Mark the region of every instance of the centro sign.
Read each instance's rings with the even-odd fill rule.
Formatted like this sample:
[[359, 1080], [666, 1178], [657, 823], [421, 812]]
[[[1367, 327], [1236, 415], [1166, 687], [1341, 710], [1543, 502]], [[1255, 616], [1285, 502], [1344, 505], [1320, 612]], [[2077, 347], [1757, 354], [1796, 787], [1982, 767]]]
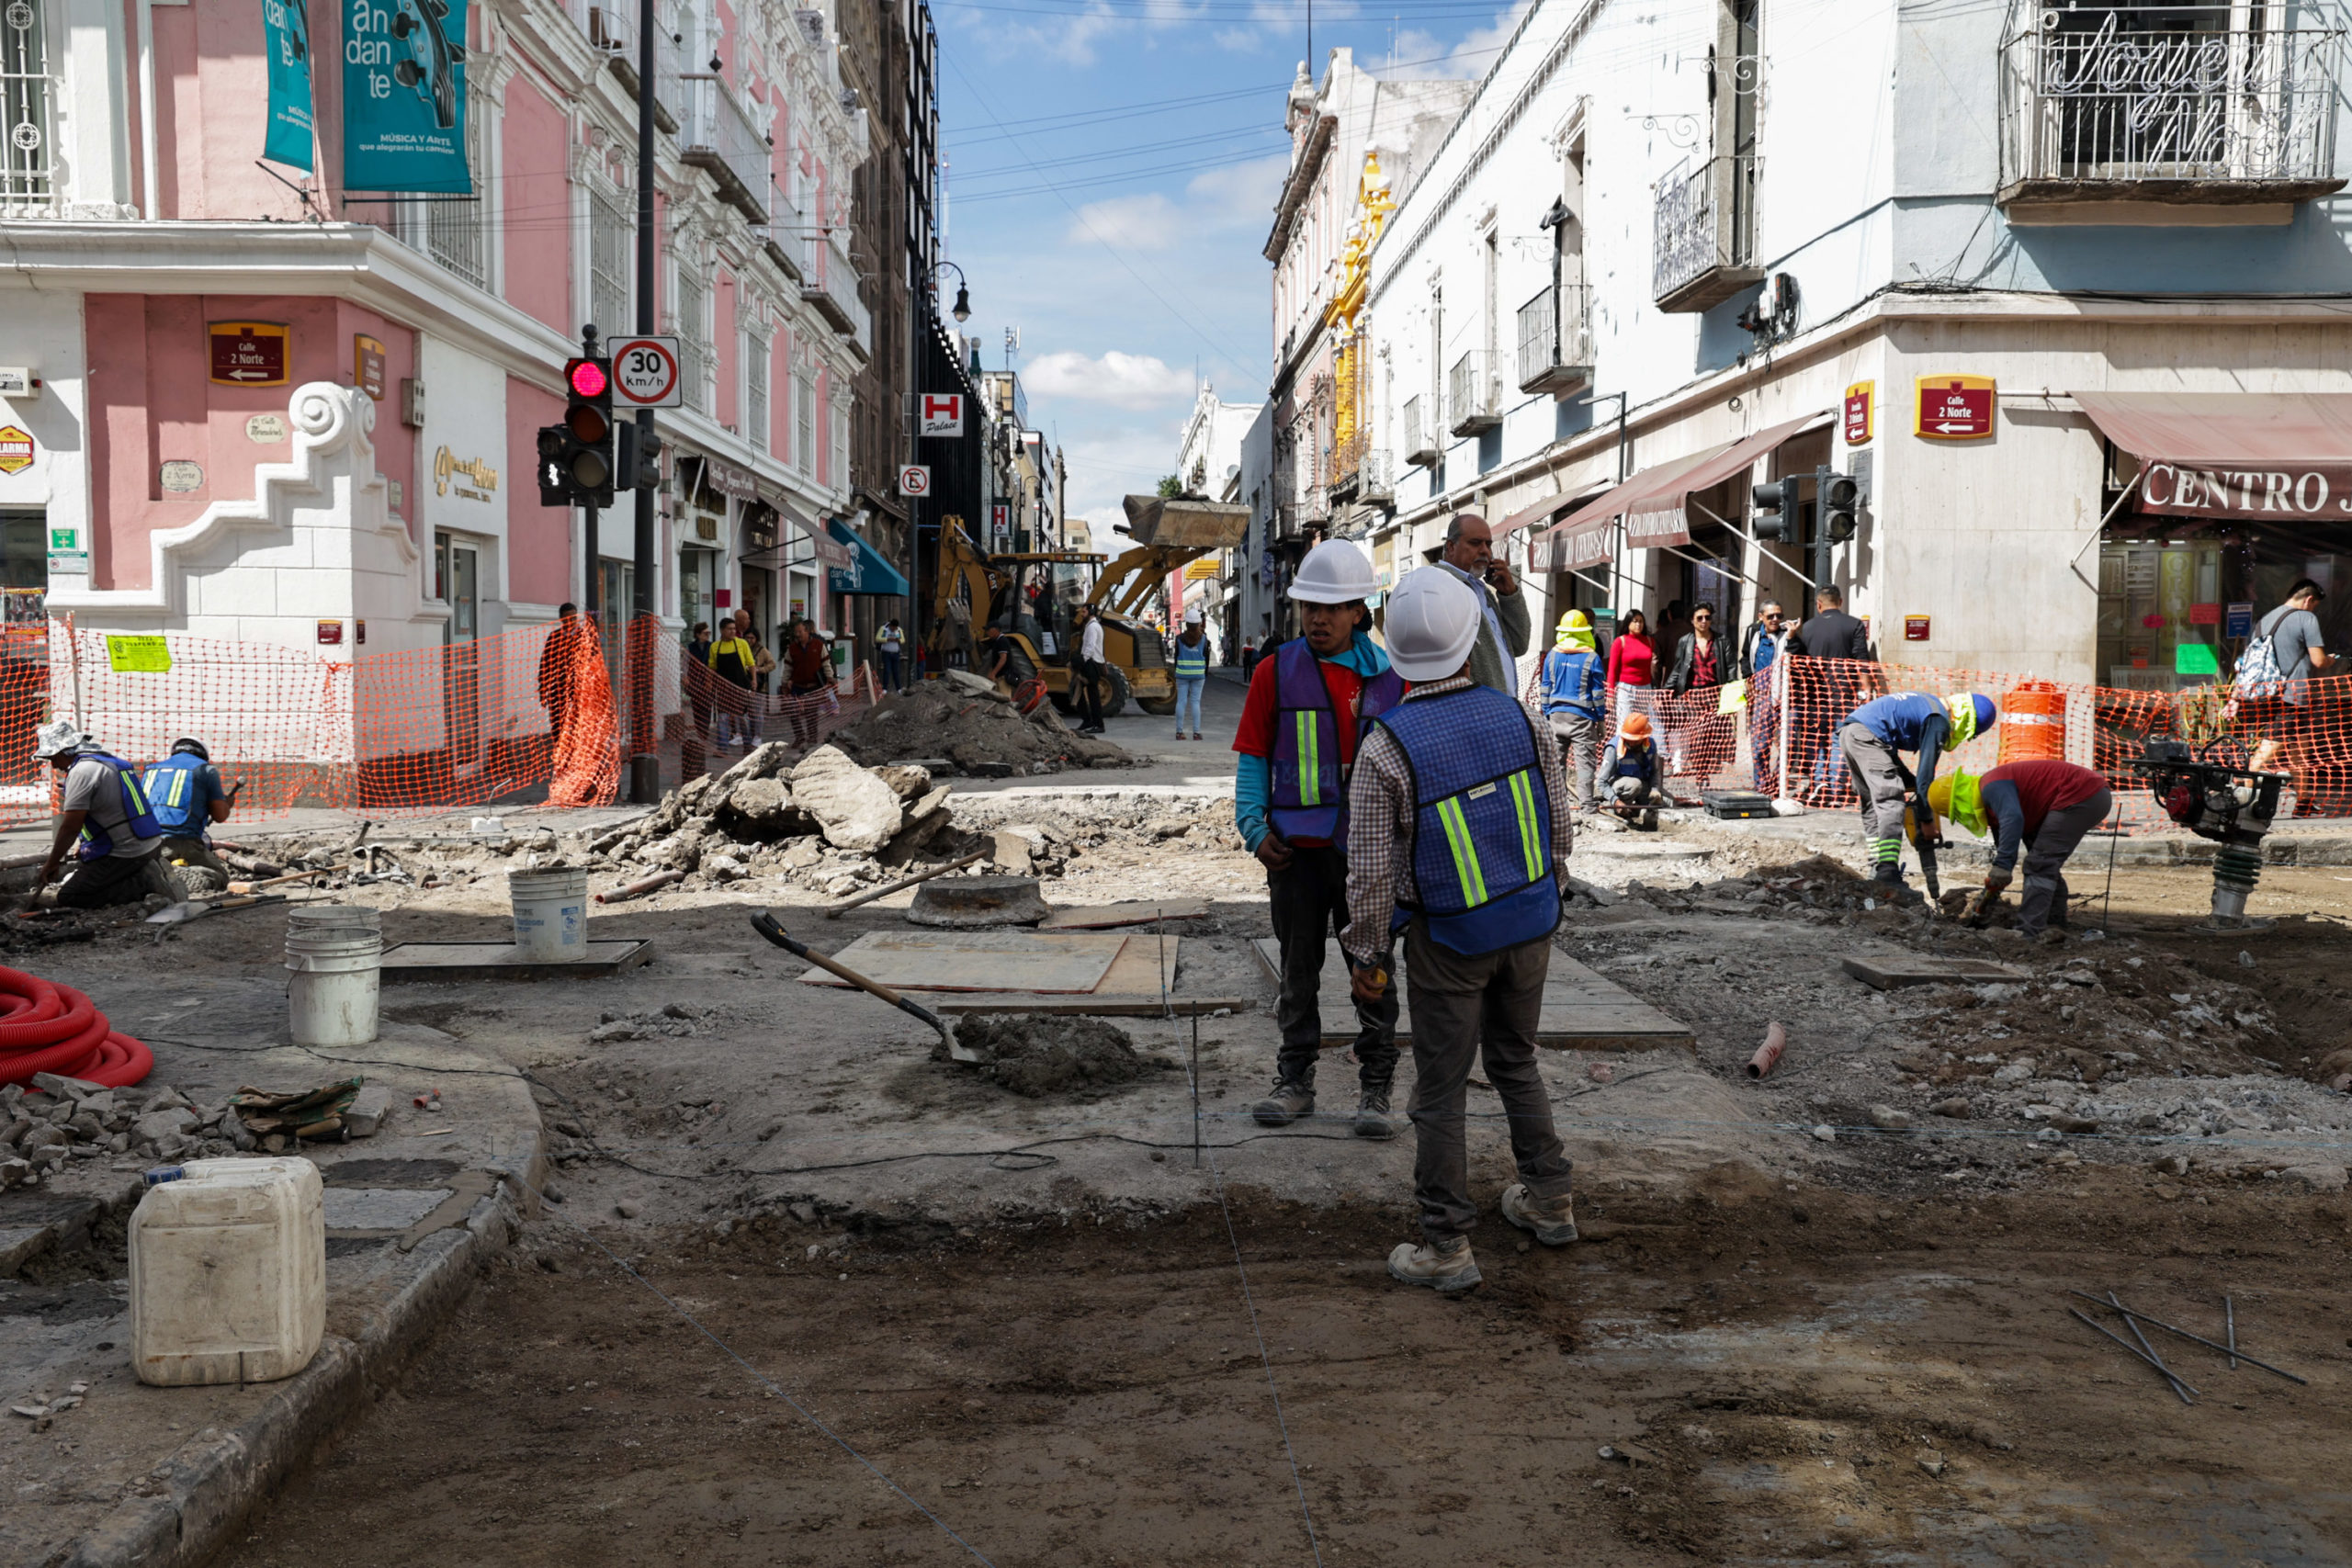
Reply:
[[2146, 467], [2134, 510], [2142, 513], [2233, 516], [2263, 514], [2310, 515], [2329, 512], [2352, 514], [2352, 465], [2333, 464], [2291, 470], [2239, 470], [2189, 468], [2154, 462]]

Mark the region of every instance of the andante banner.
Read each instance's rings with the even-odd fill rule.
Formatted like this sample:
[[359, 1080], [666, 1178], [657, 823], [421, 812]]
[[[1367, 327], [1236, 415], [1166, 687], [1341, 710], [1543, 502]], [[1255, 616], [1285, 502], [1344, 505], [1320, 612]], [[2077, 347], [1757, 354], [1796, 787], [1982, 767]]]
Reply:
[[462, 195], [474, 192], [465, 150], [467, 0], [345, 0], [344, 110], [345, 123], [345, 185], [353, 189]]
[[267, 160], [308, 172], [313, 169], [313, 101], [310, 31], [303, 0], [262, 0], [267, 52], [268, 113], [263, 156]]

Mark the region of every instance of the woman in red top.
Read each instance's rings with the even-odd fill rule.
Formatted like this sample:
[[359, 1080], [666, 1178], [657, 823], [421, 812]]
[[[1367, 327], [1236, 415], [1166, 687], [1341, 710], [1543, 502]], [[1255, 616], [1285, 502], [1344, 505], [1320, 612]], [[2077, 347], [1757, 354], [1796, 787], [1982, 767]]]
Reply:
[[1610, 689], [1612, 712], [1621, 719], [1634, 709], [1634, 689], [1651, 685], [1657, 652], [1643, 612], [1630, 611], [1609, 649], [1604, 676]]

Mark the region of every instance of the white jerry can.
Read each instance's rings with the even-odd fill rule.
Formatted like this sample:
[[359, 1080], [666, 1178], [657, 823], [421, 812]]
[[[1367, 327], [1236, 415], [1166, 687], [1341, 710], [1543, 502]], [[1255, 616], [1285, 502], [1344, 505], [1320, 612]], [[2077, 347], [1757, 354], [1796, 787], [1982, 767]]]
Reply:
[[314, 1356], [322, 1337], [325, 1311], [323, 1189], [316, 1166], [302, 1157], [204, 1158], [185, 1164], [183, 1178], [156, 1184], [144, 1194], [130, 1223], [129, 1240], [132, 1362], [137, 1378], [149, 1384], [170, 1386], [279, 1380], [301, 1371]]

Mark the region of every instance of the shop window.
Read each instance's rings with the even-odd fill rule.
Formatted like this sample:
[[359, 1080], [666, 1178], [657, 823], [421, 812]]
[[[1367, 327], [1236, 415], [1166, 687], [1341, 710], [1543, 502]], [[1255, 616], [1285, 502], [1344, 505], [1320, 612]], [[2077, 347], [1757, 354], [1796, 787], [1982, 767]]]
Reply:
[[[2096, 673], [2102, 683], [2120, 688], [2168, 692], [2190, 689], [2228, 678], [2245, 645], [2247, 633], [2281, 603], [2295, 580], [2310, 577], [2330, 592], [2318, 611], [2328, 648], [2341, 647], [2352, 626], [2352, 607], [2335, 596], [2336, 586], [2352, 581], [2352, 557], [2319, 547], [2326, 542], [2271, 530], [2199, 531], [2184, 537], [2115, 537], [2102, 541], [2099, 561]], [[2153, 517], [2146, 524], [2161, 528], [2168, 520]]]

